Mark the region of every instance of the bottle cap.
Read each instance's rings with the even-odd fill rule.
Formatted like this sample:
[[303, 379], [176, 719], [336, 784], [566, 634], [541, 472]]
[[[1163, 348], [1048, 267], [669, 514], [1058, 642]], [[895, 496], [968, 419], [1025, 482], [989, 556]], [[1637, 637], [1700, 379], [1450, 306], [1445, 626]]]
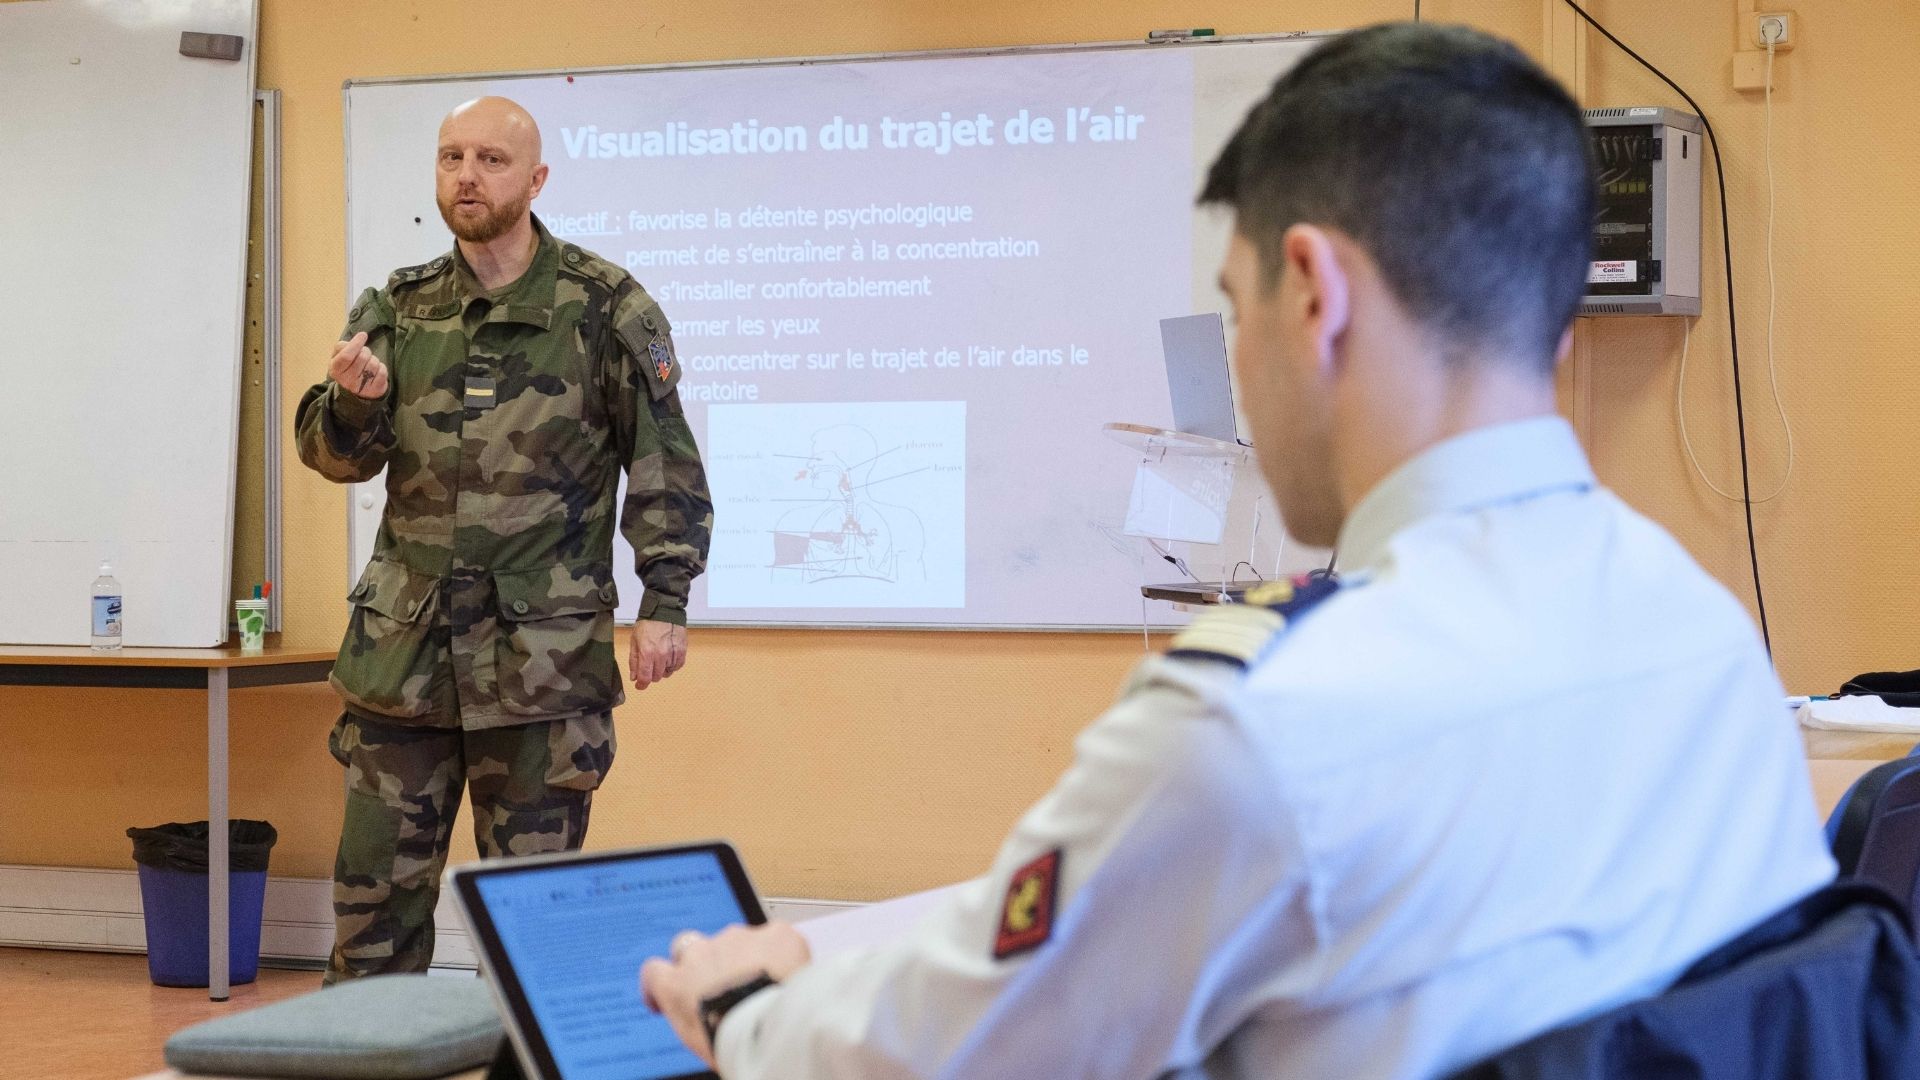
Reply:
[[102, 561], [99, 572], [100, 576], [111, 576], [112, 572], [111, 564], [107, 561]]

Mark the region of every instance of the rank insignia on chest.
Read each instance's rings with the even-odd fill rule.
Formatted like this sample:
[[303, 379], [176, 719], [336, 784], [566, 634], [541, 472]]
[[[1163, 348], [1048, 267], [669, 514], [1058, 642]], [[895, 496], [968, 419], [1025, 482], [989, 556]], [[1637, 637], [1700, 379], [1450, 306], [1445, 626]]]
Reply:
[[1062, 850], [1056, 848], [1016, 870], [1010, 879], [993, 951], [995, 960], [1003, 960], [1029, 951], [1044, 943], [1050, 936], [1055, 914]]
[[468, 376], [465, 381], [464, 406], [470, 409], [491, 409], [496, 403], [496, 388], [495, 379], [488, 377]]
[[648, 349], [658, 379], [663, 383], [669, 380], [673, 371], [673, 360], [671, 352], [663, 339], [657, 337], [650, 342]]

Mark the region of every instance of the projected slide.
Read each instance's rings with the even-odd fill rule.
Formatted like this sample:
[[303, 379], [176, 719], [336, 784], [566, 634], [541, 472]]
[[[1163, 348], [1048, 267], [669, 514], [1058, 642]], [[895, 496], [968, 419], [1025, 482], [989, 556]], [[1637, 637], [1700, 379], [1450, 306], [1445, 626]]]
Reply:
[[664, 72], [497, 87], [527, 104], [543, 124], [552, 179], [535, 208], [554, 232], [625, 266], [661, 304], [671, 322], [683, 372], [680, 394], [707, 458], [717, 507], [714, 546], [692, 615], [742, 621], [801, 619], [808, 610], [855, 621], [1119, 623], [1139, 619], [1138, 567], [1096, 531], [1125, 514], [1134, 462], [1099, 433], [1104, 423], [1166, 414], [1156, 320], [1188, 311], [1194, 162], [1191, 63], [1182, 56], [1090, 54], [1053, 56], [1043, 65], [1014, 58]]
[[966, 414], [964, 402], [900, 402], [896, 403], [713, 406], [708, 416], [709, 478], [716, 497], [716, 530], [709, 568], [709, 607], [819, 607], [958, 608], [965, 602]]
[[[356, 281], [432, 257], [451, 244], [432, 206], [431, 149], [440, 117], [458, 101], [493, 92], [523, 102], [541, 124], [550, 179], [532, 208], [555, 234], [624, 267], [658, 300], [671, 324], [682, 376], [679, 395], [708, 464], [717, 515], [709, 569], [696, 583], [688, 615], [701, 622], [1058, 627], [1139, 625], [1141, 583], [1172, 574], [1135, 543], [1113, 541], [1127, 514], [1138, 455], [1102, 434], [1106, 423], [1171, 423], [1158, 320], [1221, 308], [1213, 285], [1227, 222], [1193, 206], [1206, 167], [1244, 111], [1310, 42], [1306, 41], [674, 68], [350, 88], [350, 231]], [[631, 616], [643, 593], [624, 543], [614, 555], [623, 611]], [[1232, 559], [1267, 560], [1242, 541]]]

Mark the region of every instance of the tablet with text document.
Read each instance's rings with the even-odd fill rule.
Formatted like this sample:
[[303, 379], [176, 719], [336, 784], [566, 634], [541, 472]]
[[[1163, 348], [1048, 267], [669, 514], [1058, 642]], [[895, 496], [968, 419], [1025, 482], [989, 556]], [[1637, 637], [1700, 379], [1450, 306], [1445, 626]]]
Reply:
[[684, 1047], [665, 1019], [647, 1008], [639, 993], [639, 970], [646, 959], [666, 955], [673, 936], [688, 929], [711, 935], [731, 924], [763, 924], [766, 916], [734, 849], [722, 841], [665, 847], [489, 860], [456, 867], [447, 874], [522, 1069], [530, 1080], [688, 1080], [713, 1077], [698, 1057]]

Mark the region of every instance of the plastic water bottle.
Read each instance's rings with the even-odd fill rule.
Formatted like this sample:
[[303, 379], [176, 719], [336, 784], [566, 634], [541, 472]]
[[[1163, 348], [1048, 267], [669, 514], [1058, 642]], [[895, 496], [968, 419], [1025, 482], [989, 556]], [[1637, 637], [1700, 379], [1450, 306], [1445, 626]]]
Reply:
[[91, 587], [92, 601], [92, 649], [100, 651], [118, 650], [122, 645], [122, 613], [123, 599], [121, 586], [113, 576], [110, 564], [104, 561]]

